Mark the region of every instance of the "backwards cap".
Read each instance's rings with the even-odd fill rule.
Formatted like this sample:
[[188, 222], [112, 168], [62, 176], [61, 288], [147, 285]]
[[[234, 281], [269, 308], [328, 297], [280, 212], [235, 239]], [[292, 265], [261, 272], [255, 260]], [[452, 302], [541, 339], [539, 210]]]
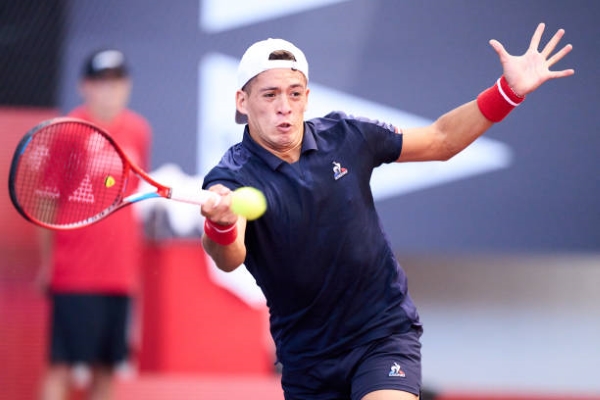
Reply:
[[[291, 43], [285, 40], [269, 38], [255, 43], [248, 48], [244, 54], [238, 66], [237, 75], [237, 88], [242, 89], [252, 78], [261, 73], [268, 70], [278, 68], [288, 68], [302, 72], [308, 81], [309, 77], [308, 70], [308, 63], [304, 54], [301, 50]], [[295, 60], [269, 60], [270, 53], [282, 50], [287, 51], [294, 56]], [[247, 119], [245, 115], [236, 111], [236, 123], [246, 123]]]

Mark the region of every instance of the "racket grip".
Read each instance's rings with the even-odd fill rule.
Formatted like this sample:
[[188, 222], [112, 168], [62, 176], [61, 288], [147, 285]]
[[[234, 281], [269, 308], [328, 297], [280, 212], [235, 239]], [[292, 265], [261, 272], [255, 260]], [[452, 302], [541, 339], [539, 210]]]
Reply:
[[202, 205], [203, 204], [210, 199], [214, 199], [216, 205], [220, 202], [221, 198], [217, 193], [206, 190], [200, 189], [191, 185], [171, 187], [169, 198], [176, 201], [198, 205]]

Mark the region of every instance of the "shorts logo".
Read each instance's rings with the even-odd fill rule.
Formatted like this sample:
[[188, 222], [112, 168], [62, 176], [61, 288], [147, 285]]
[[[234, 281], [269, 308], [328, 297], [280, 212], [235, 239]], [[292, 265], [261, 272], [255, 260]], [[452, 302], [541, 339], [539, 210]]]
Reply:
[[393, 377], [391, 376], [398, 377], [405, 377], [405, 373], [406, 372], [402, 371], [401, 366], [397, 363], [395, 361], [393, 365], [392, 365], [389, 373], [388, 376]]
[[333, 169], [334, 175], [334, 179], [337, 180], [339, 179], [348, 173], [348, 171], [346, 168], [342, 167], [340, 163], [338, 162], [333, 161], [332, 164], [334, 165]]

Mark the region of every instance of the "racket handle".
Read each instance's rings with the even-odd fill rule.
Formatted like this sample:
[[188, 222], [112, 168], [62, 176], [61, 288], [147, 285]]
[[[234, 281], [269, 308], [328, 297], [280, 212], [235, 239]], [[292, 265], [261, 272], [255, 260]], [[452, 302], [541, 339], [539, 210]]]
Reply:
[[197, 205], [201, 205], [210, 199], [214, 199], [216, 205], [220, 202], [221, 198], [217, 193], [206, 190], [203, 190], [193, 186], [189, 185], [181, 186], [171, 187], [169, 198], [176, 201], [188, 203]]

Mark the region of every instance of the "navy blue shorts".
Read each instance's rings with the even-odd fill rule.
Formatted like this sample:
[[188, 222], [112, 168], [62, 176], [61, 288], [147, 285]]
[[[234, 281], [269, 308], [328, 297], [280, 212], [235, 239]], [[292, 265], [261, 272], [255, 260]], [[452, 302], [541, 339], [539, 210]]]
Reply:
[[52, 294], [51, 336], [50, 361], [54, 364], [67, 364], [71, 365], [81, 363], [92, 365], [103, 365], [111, 367], [127, 359], [129, 355], [128, 326], [129, 325], [131, 300], [129, 296], [77, 294]]
[[322, 360], [301, 368], [283, 366], [282, 373], [282, 385], [286, 400], [312, 399], [317, 400], [359, 400], [369, 393], [378, 390], [396, 390], [408, 392], [418, 395], [421, 389], [421, 347], [420, 338], [422, 331], [421, 327], [416, 327], [411, 331], [382, 338], [338, 356]]

